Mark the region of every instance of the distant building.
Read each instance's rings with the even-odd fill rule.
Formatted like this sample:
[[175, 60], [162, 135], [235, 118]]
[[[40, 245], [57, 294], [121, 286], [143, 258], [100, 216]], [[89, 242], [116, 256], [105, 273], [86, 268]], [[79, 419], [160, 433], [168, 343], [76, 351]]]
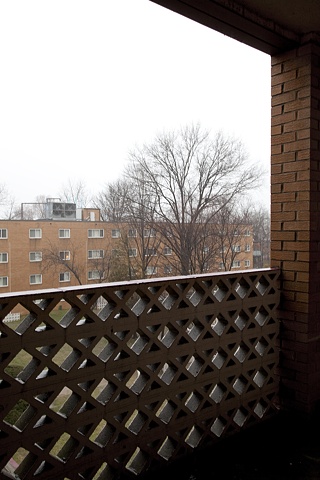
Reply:
[[[44, 213], [45, 217], [37, 220], [0, 220], [0, 293], [63, 287], [145, 277], [159, 277], [176, 275], [174, 255], [164, 238], [159, 238], [157, 232], [152, 228], [145, 228], [141, 237], [131, 225], [125, 223], [119, 224], [101, 221], [99, 210], [92, 208], [76, 209], [77, 205], [49, 200], [45, 206]], [[253, 269], [253, 252], [252, 231], [247, 228], [244, 234], [236, 237], [232, 250], [236, 254], [231, 269]], [[220, 271], [225, 269], [220, 259], [216, 258], [216, 270]], [[206, 249], [211, 249], [209, 244]]]

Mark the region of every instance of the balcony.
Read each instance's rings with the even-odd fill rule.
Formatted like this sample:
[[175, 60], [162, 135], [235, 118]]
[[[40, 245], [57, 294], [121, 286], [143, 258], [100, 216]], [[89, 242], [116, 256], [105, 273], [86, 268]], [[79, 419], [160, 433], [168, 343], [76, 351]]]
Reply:
[[[149, 280], [0, 295], [1, 329], [0, 339], [1, 365], [0, 385], [2, 398], [0, 438], [0, 464], [1, 478], [32, 479], [80, 479], [111, 480], [122, 476], [136, 478], [183, 458], [276, 417], [279, 412], [279, 323], [276, 312], [279, 303], [278, 268], [227, 273]], [[21, 321], [16, 321], [15, 315], [22, 312]]]

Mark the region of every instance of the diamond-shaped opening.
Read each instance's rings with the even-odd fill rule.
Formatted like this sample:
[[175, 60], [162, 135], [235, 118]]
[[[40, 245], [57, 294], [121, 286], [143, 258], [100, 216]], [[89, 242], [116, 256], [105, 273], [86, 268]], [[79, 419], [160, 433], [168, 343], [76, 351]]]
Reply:
[[130, 390], [136, 394], [140, 394], [144, 388], [150, 378], [146, 373], [139, 370], [136, 370], [126, 383], [126, 385]]
[[169, 286], [162, 294], [163, 299], [161, 303], [167, 310], [170, 310], [173, 306], [179, 297], [179, 294]]
[[268, 347], [268, 342], [262, 337], [257, 343], [255, 346], [256, 351], [258, 352], [260, 356], [263, 356], [265, 352]]
[[226, 391], [227, 391], [226, 387], [221, 383], [217, 384], [217, 386], [216, 384], [209, 395], [212, 400], [216, 403], [221, 403], [222, 400]]
[[17, 354], [9, 363], [4, 369], [5, 373], [18, 380], [23, 383], [25, 383], [29, 377], [33, 374], [40, 362], [39, 360], [34, 358], [26, 351], [22, 348]]
[[169, 348], [174, 342], [178, 335], [179, 331], [170, 324], [169, 323], [166, 327], [165, 325], [164, 331], [159, 334], [158, 338], [162, 343], [165, 347]]
[[96, 427], [92, 433], [90, 437], [90, 440], [95, 443], [99, 446], [103, 448], [104, 447], [110, 442], [116, 430], [112, 425], [107, 424], [107, 423], [103, 418]]
[[212, 433], [218, 437], [220, 437], [223, 433], [226, 427], [226, 422], [223, 418], [219, 418], [219, 417], [214, 420], [213, 424], [210, 429]]
[[256, 289], [258, 290], [261, 295], [264, 295], [270, 285], [270, 282], [262, 275], [260, 279], [258, 281], [256, 285]]
[[249, 348], [243, 343], [241, 343], [237, 348], [234, 354], [234, 355], [240, 363], [242, 363], [244, 362], [249, 351]]
[[53, 353], [54, 353], [57, 348], [57, 344], [54, 344], [50, 345], [43, 345], [39, 347], [36, 347], [36, 348], [40, 353], [46, 357], [51, 357]]
[[95, 408], [93, 404], [91, 402], [85, 401], [84, 403], [83, 401], [80, 407], [77, 412], [77, 414], [79, 414], [94, 410]]
[[201, 301], [202, 300], [205, 293], [203, 289], [196, 283], [193, 288], [189, 290], [188, 295], [187, 295], [189, 300], [193, 306], [197, 306]]
[[185, 400], [185, 405], [190, 411], [194, 413], [199, 407], [203, 398], [202, 396], [201, 396], [197, 393], [191, 392], [186, 401]]
[[177, 368], [175, 366], [168, 363], [165, 363], [159, 373], [158, 376], [162, 381], [168, 385], [171, 383], [174, 377], [177, 372]]
[[220, 302], [222, 302], [224, 298], [225, 298], [229, 291], [229, 289], [225, 284], [224, 282], [220, 280], [215, 286], [213, 289], [213, 294], [216, 299]]
[[[92, 480], [114, 480], [116, 477], [115, 473], [111, 467], [105, 462], [103, 462], [98, 470], [94, 476]], [[88, 478], [90, 477], [86, 475], [82, 475], [83, 478]]]
[[107, 362], [108, 360], [112, 355], [117, 346], [116, 343], [109, 339], [109, 337], [105, 336], [104, 335], [97, 343], [92, 350], [92, 353], [99, 358], [102, 362]]
[[89, 348], [92, 344], [96, 338], [97, 337], [94, 336], [90, 337], [82, 338], [78, 340], [85, 348]]
[[114, 311], [117, 305], [117, 302], [107, 296], [103, 296], [102, 298], [101, 296], [101, 301], [100, 305], [101, 307], [96, 310], [97, 315], [102, 321], [106, 321]]
[[228, 357], [226, 353], [221, 349], [214, 354], [214, 355], [212, 359], [212, 363], [219, 369], [221, 369]]
[[52, 361], [62, 369], [66, 371], [70, 371], [74, 365], [81, 356], [81, 352], [71, 347], [69, 344], [65, 343], [56, 354], [52, 359]]
[[134, 434], [137, 435], [141, 430], [148, 419], [147, 415], [137, 410], [134, 410], [134, 411], [130, 417], [125, 424], [125, 427]]
[[7, 463], [4, 468], [4, 471], [9, 473], [13, 476], [7, 478], [20, 478], [19, 476], [15, 474], [19, 466], [20, 465], [24, 462], [25, 462], [29, 454], [27, 450], [23, 448], [19, 448], [14, 454], [10, 460]]
[[166, 438], [159, 449], [157, 453], [164, 459], [168, 461], [173, 455], [177, 445], [173, 440], [167, 437]]
[[67, 387], [64, 387], [56, 397], [54, 398], [49, 407], [51, 410], [64, 416], [67, 417], [71, 414], [78, 404], [81, 399], [82, 398]]
[[101, 310], [107, 306], [108, 302], [104, 296], [100, 295], [96, 300], [92, 306], [93, 311], [98, 315]]
[[221, 336], [223, 333], [225, 329], [228, 324], [227, 320], [220, 314], [212, 321], [211, 327], [218, 336]]
[[[141, 293], [142, 292], [138, 291], [133, 290], [131, 294], [127, 298], [125, 303], [128, 308], [132, 311], [137, 303], [142, 298]], [[145, 295], [144, 293], [144, 297], [147, 301], [148, 299], [149, 298], [145, 296]]]
[[45, 404], [50, 398], [52, 396], [53, 392], [51, 391], [46, 391], [48, 392], [43, 392], [35, 396], [34, 398], [41, 403]]
[[268, 376], [264, 369], [262, 369], [257, 371], [253, 378], [253, 380], [256, 384], [258, 387], [262, 388], [267, 379]]
[[84, 315], [77, 319], [76, 326], [79, 327], [89, 324], [95, 323], [94, 322], [92, 316], [88, 315]]
[[260, 419], [263, 418], [267, 409], [267, 406], [265, 402], [263, 401], [259, 401], [256, 405], [254, 409], [254, 412]]
[[148, 343], [149, 342], [149, 338], [145, 335], [138, 332], [136, 332], [136, 333], [127, 343], [128, 346], [135, 354], [140, 355], [144, 348]]
[[240, 427], [242, 427], [244, 424], [247, 418], [247, 413], [244, 409], [240, 408], [241, 409], [238, 409], [233, 418], [233, 421]]
[[126, 465], [126, 469], [130, 471], [136, 475], [138, 475], [144, 470], [148, 463], [148, 459], [147, 455], [140, 450], [141, 449], [137, 447], [135, 451]]
[[234, 323], [235, 323], [239, 330], [241, 331], [245, 328], [247, 323], [249, 319], [248, 315], [245, 312], [241, 311], [240, 310], [239, 314], [236, 319]]
[[268, 318], [268, 313], [264, 307], [261, 307], [255, 316], [255, 319], [257, 323], [261, 326], [263, 326], [266, 322]]
[[248, 383], [246, 379], [242, 376], [238, 377], [233, 384], [233, 387], [236, 392], [240, 395], [241, 395], [244, 393], [247, 383]]
[[19, 303], [15, 306], [14, 311], [8, 313], [4, 319], [3, 322], [6, 326], [20, 334], [24, 333], [35, 320], [37, 318], [33, 314], [27, 313], [25, 308]]
[[128, 304], [127, 302], [128, 307], [131, 308], [131, 312], [132, 311], [134, 315], [139, 316], [143, 313], [149, 304], [150, 300], [147, 296], [143, 295], [143, 296], [136, 294], [135, 296], [131, 297], [133, 303], [134, 300], [134, 304], [130, 307], [130, 303]]
[[59, 437], [59, 439], [58, 440], [51, 449], [49, 453], [53, 456], [60, 458], [62, 461], [66, 462], [71, 456], [77, 448], [79, 444], [79, 441], [75, 439], [65, 432]]
[[63, 327], [67, 327], [74, 319], [78, 313], [80, 308], [76, 307], [72, 307], [68, 302], [64, 300], [62, 303], [60, 303], [59, 307], [49, 312], [49, 317], [53, 320], [58, 323]]
[[196, 341], [200, 336], [204, 328], [203, 325], [196, 319], [188, 325], [187, 331], [188, 335], [192, 338], [193, 341]]
[[248, 283], [245, 279], [241, 279], [237, 284], [235, 288], [236, 293], [243, 299], [248, 293], [250, 287]]
[[104, 378], [102, 378], [102, 379], [93, 391], [91, 395], [95, 399], [104, 405], [109, 401], [116, 390], [117, 389], [115, 385], [109, 382]]
[[176, 406], [173, 402], [166, 400], [164, 400], [159, 408], [156, 413], [156, 416], [163, 422], [167, 424], [171, 419], [174, 414], [176, 407]]
[[5, 422], [15, 427], [21, 431], [27, 426], [30, 421], [34, 416], [37, 410], [34, 408], [27, 402], [23, 399], [19, 399], [14, 406], [7, 414], [4, 418]]
[[193, 356], [191, 356], [186, 366], [186, 368], [195, 378], [199, 373], [204, 363], [202, 359], [199, 356], [195, 355]]
[[202, 436], [200, 429], [194, 426], [193, 426], [188, 434], [185, 439], [185, 442], [192, 448], [196, 448], [199, 444], [201, 440]]

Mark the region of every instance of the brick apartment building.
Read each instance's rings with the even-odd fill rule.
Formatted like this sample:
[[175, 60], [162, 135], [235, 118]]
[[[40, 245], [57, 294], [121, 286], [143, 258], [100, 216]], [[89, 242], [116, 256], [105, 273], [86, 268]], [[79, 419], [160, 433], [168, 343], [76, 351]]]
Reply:
[[[174, 267], [174, 256], [165, 239], [160, 238], [156, 231], [151, 228], [145, 228], [141, 236], [128, 224], [118, 224], [100, 221], [99, 209], [76, 209], [75, 204], [53, 203], [46, 205], [45, 218], [36, 220], [0, 220], [0, 293], [55, 288], [136, 278], [169, 276], [178, 274]], [[253, 269], [253, 242], [252, 231], [248, 226], [242, 235], [237, 236], [232, 249], [234, 256], [232, 269]], [[217, 259], [216, 270], [224, 270], [221, 260]], [[143, 270], [141, 264], [143, 258]]]

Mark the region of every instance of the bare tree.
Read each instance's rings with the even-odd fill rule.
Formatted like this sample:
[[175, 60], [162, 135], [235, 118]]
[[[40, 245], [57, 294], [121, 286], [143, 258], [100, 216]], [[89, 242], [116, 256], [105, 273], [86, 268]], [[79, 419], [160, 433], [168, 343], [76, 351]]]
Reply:
[[252, 210], [250, 217], [250, 221], [253, 227], [254, 241], [254, 267], [257, 268], [270, 267], [270, 213], [268, 209], [264, 207], [260, 206]]
[[104, 190], [97, 195], [93, 200], [94, 206], [100, 210], [101, 219], [104, 221], [119, 222], [125, 221], [127, 218], [127, 208], [129, 195], [128, 191], [130, 187], [126, 180], [117, 180], [116, 182], [107, 184]]
[[82, 245], [78, 244], [74, 244], [70, 239], [65, 247], [65, 250], [61, 251], [61, 248], [48, 240], [48, 246], [42, 253], [42, 265], [43, 271], [51, 270], [51, 271], [60, 273], [62, 268], [74, 276], [79, 284], [80, 285], [86, 282], [86, 266], [81, 255]]
[[[118, 227], [120, 234], [122, 264], [127, 263], [129, 274], [129, 278], [143, 278], [152, 274], [148, 274], [148, 268], [152, 272], [152, 267], [156, 268], [159, 257], [159, 247], [161, 240], [154, 227], [154, 199], [150, 198], [150, 193], [143, 179], [143, 171], [134, 170], [135, 177], [134, 182], [131, 178], [130, 168], [128, 168], [124, 178], [114, 183], [108, 184], [103, 192], [101, 192], [95, 200], [95, 206], [99, 208], [103, 219], [115, 223]], [[127, 262], [124, 262], [124, 252], [126, 252]], [[136, 180], [139, 175], [139, 181]]]
[[89, 194], [88, 194], [86, 186], [84, 182], [80, 180], [76, 182], [70, 179], [69, 179], [67, 183], [62, 188], [60, 193], [60, 197], [63, 202], [68, 203], [72, 203], [76, 204], [78, 208], [83, 208], [87, 207], [90, 201]]
[[12, 196], [4, 183], [0, 183], [0, 214], [1, 218], [11, 220], [18, 218], [19, 218], [20, 214], [19, 213], [18, 207], [13, 196]]
[[246, 244], [244, 240], [251, 234], [250, 213], [250, 207], [239, 205], [231, 204], [225, 206], [219, 210], [215, 216], [215, 220], [213, 236], [216, 240], [216, 262], [218, 269], [228, 271], [235, 267], [235, 263], [241, 255], [243, 248], [246, 249]]
[[198, 273], [199, 265], [195, 260], [199, 247], [204, 248], [200, 241], [203, 237], [205, 225], [213, 224], [219, 211], [242, 197], [250, 190], [258, 186], [262, 173], [256, 166], [249, 165], [247, 157], [241, 142], [218, 133], [213, 138], [198, 125], [183, 127], [180, 131], [165, 133], [157, 136], [154, 142], [130, 153], [131, 163], [128, 168], [127, 175], [137, 186], [141, 181], [141, 172], [143, 172], [143, 185], [152, 201], [152, 217], [157, 229], [173, 251], [178, 261], [179, 275]]

